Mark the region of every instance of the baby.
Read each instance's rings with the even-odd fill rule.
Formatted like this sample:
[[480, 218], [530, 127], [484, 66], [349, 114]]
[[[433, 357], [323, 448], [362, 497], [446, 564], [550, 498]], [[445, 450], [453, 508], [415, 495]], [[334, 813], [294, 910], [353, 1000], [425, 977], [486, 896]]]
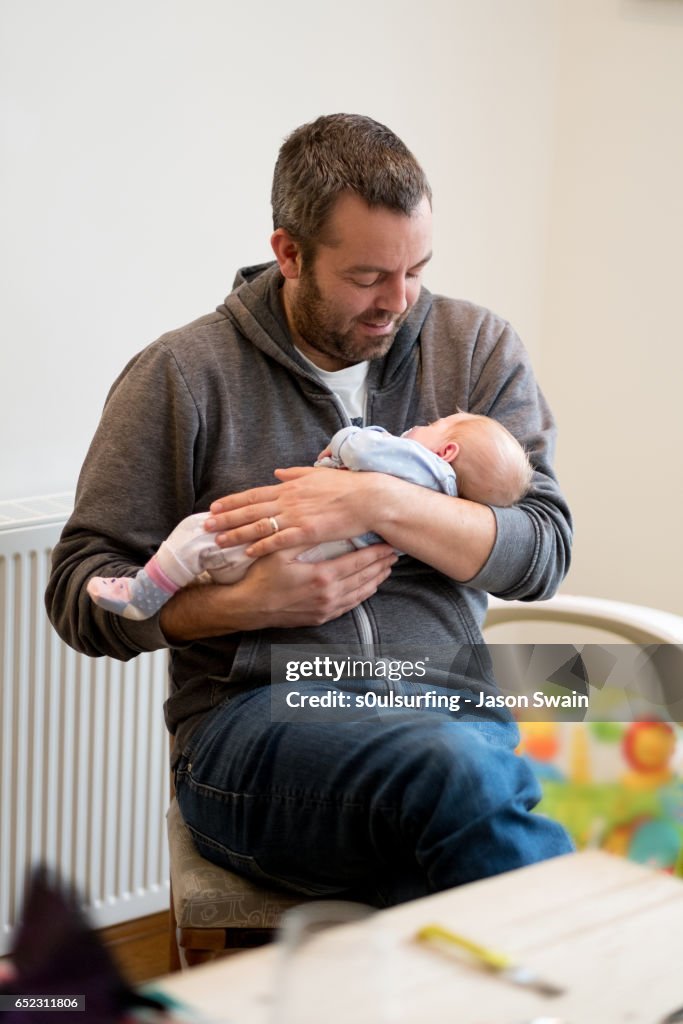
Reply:
[[[320, 453], [316, 466], [362, 471], [385, 472], [436, 491], [485, 504], [504, 507], [517, 503], [528, 491], [533, 473], [528, 457], [516, 439], [499, 422], [488, 417], [459, 412], [424, 426], [414, 427], [398, 438], [377, 426], [344, 428], [336, 433], [325, 450]], [[246, 545], [220, 549], [213, 534], [203, 528], [209, 513], [190, 515], [178, 525], [136, 577], [110, 578], [92, 577], [86, 587], [93, 602], [109, 611], [130, 619], [147, 619], [157, 612], [177, 590], [191, 583], [210, 580], [224, 585], [241, 579], [255, 559], [245, 555]], [[358, 548], [383, 541], [375, 532], [348, 540], [327, 542], [303, 552], [297, 558], [309, 562], [322, 561]]]

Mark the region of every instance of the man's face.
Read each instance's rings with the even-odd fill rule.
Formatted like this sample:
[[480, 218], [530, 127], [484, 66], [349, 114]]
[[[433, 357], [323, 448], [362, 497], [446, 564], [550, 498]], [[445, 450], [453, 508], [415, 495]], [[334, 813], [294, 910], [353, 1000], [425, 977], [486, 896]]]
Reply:
[[431, 211], [426, 197], [409, 217], [383, 207], [370, 207], [356, 195], [348, 193], [338, 199], [326, 223], [324, 243], [319, 241], [313, 262], [300, 261], [299, 277], [285, 281], [285, 307], [295, 342], [311, 360], [323, 369], [336, 370], [361, 361], [381, 357], [389, 350], [398, 330], [418, 298], [423, 270], [431, 255]]

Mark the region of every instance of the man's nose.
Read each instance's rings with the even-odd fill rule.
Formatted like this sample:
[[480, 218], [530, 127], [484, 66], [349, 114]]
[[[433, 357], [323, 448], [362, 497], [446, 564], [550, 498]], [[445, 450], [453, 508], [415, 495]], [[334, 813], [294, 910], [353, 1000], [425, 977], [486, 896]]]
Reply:
[[408, 305], [406, 283], [405, 278], [401, 275], [395, 275], [384, 280], [380, 291], [376, 296], [376, 303], [378, 307], [395, 315], [401, 315], [406, 309]]

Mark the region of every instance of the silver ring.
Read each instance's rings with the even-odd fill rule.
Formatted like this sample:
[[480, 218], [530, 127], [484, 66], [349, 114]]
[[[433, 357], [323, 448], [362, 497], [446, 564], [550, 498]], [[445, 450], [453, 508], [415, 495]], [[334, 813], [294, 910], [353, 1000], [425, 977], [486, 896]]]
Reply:
[[268, 518], [274, 535], [280, 528], [276, 517], [272, 516]]

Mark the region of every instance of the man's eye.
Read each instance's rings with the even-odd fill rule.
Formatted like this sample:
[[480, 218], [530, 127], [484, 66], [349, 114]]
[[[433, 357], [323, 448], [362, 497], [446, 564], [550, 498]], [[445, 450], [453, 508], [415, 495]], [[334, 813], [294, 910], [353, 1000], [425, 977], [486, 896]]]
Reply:
[[359, 278], [352, 279], [354, 284], [359, 287], [364, 288], [368, 288], [372, 287], [378, 283], [379, 278], [376, 277], [371, 280], [366, 279], [368, 278], [358, 279]]

